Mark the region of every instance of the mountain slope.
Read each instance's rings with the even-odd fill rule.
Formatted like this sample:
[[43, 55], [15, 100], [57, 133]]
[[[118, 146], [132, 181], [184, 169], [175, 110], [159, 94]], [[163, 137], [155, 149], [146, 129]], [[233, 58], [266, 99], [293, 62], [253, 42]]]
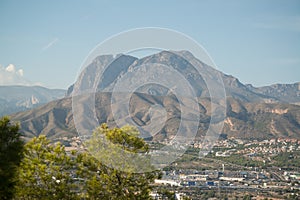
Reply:
[[259, 138], [263, 139], [266, 138], [283, 137], [300, 138], [300, 106], [290, 104], [276, 103], [247, 103], [241, 102], [235, 99], [230, 98], [227, 102], [227, 117], [225, 121], [225, 125], [223, 130], [226, 134], [237, 137], [244, 138]]
[[[300, 106], [287, 104], [253, 103], [246, 103], [229, 97], [227, 104], [227, 116], [224, 124], [223, 133], [229, 136], [234, 136], [240, 138], [246, 138], [259, 139], [279, 137], [285, 137], [300, 138]], [[13, 121], [20, 121], [22, 130], [28, 139], [39, 134], [44, 134], [51, 139], [65, 136], [67, 137], [76, 136], [77, 134], [74, 124], [72, 109], [72, 102], [71, 98], [63, 98], [65, 99], [56, 100], [38, 108], [12, 115]], [[159, 133], [149, 139], [161, 140], [170, 139], [177, 131], [181, 117], [181, 113], [180, 109], [190, 109], [187, 104], [179, 105], [178, 100], [172, 96], [160, 96], [136, 93], [132, 95], [130, 104], [133, 105], [130, 109], [130, 116], [138, 125], [143, 126], [151, 123], [149, 109], [154, 104], [158, 104], [164, 107], [167, 111], [168, 116], [165, 124]], [[110, 104], [111, 93], [98, 93], [96, 96], [96, 113], [99, 123], [108, 123], [115, 126], [114, 117], [111, 110], [114, 107], [119, 106], [119, 104]], [[210, 120], [210, 103], [209, 99], [200, 99], [198, 103], [200, 108], [200, 120], [199, 124], [198, 137], [204, 136], [208, 128]], [[184, 119], [188, 122], [194, 120], [192, 115], [190, 118]]]

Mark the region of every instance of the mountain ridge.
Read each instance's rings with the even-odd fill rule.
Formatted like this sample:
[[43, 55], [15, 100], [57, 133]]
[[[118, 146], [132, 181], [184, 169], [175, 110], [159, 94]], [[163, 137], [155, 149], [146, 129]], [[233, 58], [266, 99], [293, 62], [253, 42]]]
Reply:
[[[114, 88], [118, 81], [127, 73], [139, 68], [141, 66], [149, 64], [154, 66], [165, 65], [172, 67], [180, 73], [192, 86], [197, 96], [197, 103], [200, 108], [200, 120], [199, 124], [198, 137], [202, 137], [209, 126], [212, 104], [219, 104], [222, 102], [212, 102], [206, 83], [213, 83], [215, 74], [220, 76], [224, 84], [224, 88], [226, 92], [227, 107], [226, 112], [227, 115], [224, 121], [223, 133], [233, 137], [248, 138], [291, 137], [300, 138], [300, 106], [295, 105], [300, 102], [299, 88], [296, 83], [291, 86], [287, 84], [275, 86], [268, 86], [256, 88], [250, 85], [244, 85], [235, 77], [223, 73], [207, 65], [196, 58], [190, 52], [184, 51], [177, 52], [171, 51], [163, 51], [140, 59], [126, 55], [120, 55], [117, 58], [112, 55], [105, 55], [99, 56], [89, 65], [83, 70], [78, 79], [77, 83], [70, 86], [66, 94], [65, 98], [51, 102], [41, 107], [25, 112], [12, 115], [12, 119], [21, 122], [22, 129], [28, 137], [44, 134], [52, 138], [55, 138], [63, 135], [67, 136], [76, 135], [76, 130], [73, 122], [72, 105], [72, 95], [74, 88], [82, 91], [93, 89], [97, 91], [95, 98], [96, 113], [99, 123], [113, 123], [114, 120], [111, 111], [111, 107], [121, 109], [117, 104], [111, 104], [110, 98]], [[141, 126], [149, 124], [151, 118], [148, 110], [155, 104], [161, 105], [167, 109], [168, 118], [162, 130], [151, 139], [160, 140], [164, 140], [172, 138], [178, 127], [180, 120], [180, 107], [177, 100], [173, 98], [173, 94], [171, 90], [158, 85], [146, 85], [133, 92], [130, 104], [131, 105], [130, 116], [135, 122]], [[221, 84], [217, 82], [214, 88], [221, 91]], [[100, 77], [100, 71], [106, 69], [105, 76]], [[162, 69], [159, 73], [167, 75], [168, 73]], [[201, 69], [200, 74], [197, 74], [197, 69]], [[130, 77], [134, 80], [140, 77]], [[187, 121], [192, 121], [192, 118], [188, 118]], [[184, 107], [186, 110], [191, 108]], [[290, 94], [291, 98], [287, 98]]]
[[17, 112], [24, 111], [29, 109], [34, 108], [49, 102], [56, 99], [61, 98], [65, 95], [65, 90], [59, 89], [50, 89], [40, 86], [27, 86], [13, 85], [11, 86], [0, 86], [0, 116], [7, 115]]

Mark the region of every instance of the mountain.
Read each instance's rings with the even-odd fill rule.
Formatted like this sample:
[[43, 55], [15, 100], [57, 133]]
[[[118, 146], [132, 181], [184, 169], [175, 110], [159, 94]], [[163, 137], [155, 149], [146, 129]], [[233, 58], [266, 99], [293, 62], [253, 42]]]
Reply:
[[227, 101], [227, 113], [224, 126], [223, 132], [231, 136], [242, 138], [264, 139], [268, 138], [281, 137], [300, 138], [300, 106], [291, 104], [281, 103], [258, 103], [254, 102], [248, 103], [242, 102], [236, 99], [228, 98]]
[[[257, 93], [248, 87], [244, 85], [236, 78], [232, 76], [224, 74], [209, 66], [194, 57], [190, 52], [186, 51], [173, 52], [171, 51], [162, 51], [162, 52], [139, 59], [126, 55], [121, 55], [115, 59], [114, 59], [112, 55], [102, 55], [96, 58], [81, 74], [76, 85], [80, 85], [80, 90], [84, 91], [89, 88], [97, 87], [99, 90], [107, 92], [112, 92], [115, 85], [122, 77], [122, 75], [131, 70], [144, 65], [150, 64], [156, 67], [155, 65], [161, 65], [172, 66], [175, 70], [179, 71], [181, 75], [183, 75], [185, 79], [189, 81], [195, 91], [197, 96], [202, 97], [209, 97], [209, 94], [206, 82], [217, 82], [213, 77], [219, 75], [223, 81], [227, 96], [231, 96], [248, 102], [254, 101], [259, 102], [267, 102], [276, 100], [274, 97], [266, 95], [262, 93]], [[162, 88], [163, 87], [157, 88], [152, 85], [151, 88], [139, 88], [140, 92], [158, 95], [165, 95], [169, 92]], [[74, 85], [73, 85], [68, 88], [67, 96], [71, 96]], [[96, 78], [100, 76], [99, 72], [105, 68], [107, 68], [100, 80]], [[161, 70], [160, 73], [164, 74], [168, 74], [168, 71]], [[200, 75], [195, 68], [200, 69], [201, 73]]]
[[[74, 123], [74, 118], [72, 111], [72, 97], [83, 103], [74, 106], [79, 106], [75, 113], [85, 113], [75, 119], [77, 123], [82, 122], [84, 127], [92, 123], [91, 116], [96, 116], [98, 123], [108, 123], [112, 125], [117, 125], [113, 115], [113, 110], [125, 112], [124, 103], [129, 99], [129, 113], [123, 114], [120, 120], [126, 121], [130, 119], [140, 126], [146, 127], [151, 125], [151, 121], [153, 105], [159, 105], [166, 110], [166, 122], [156, 135], [145, 135], [146, 139], [163, 140], [172, 138], [177, 131], [182, 120], [188, 124], [194, 124], [198, 115], [199, 123], [197, 129], [197, 137], [201, 138], [209, 128], [211, 121], [212, 127], [224, 119], [223, 134], [243, 138], [254, 138], [259, 139], [275, 137], [287, 137], [300, 138], [300, 106], [296, 105], [299, 100], [299, 84], [270, 86], [259, 88], [242, 84], [237, 78], [223, 73], [207, 65], [196, 58], [189, 51], [163, 51], [140, 59], [127, 55], [119, 55], [115, 57], [111, 55], [102, 55], [97, 57], [88, 67], [83, 70], [75, 84], [69, 87], [65, 98], [51, 102], [38, 108], [12, 115], [12, 119], [21, 122], [22, 130], [28, 138], [41, 134], [45, 134], [51, 138], [57, 138], [63, 136], [73, 136], [77, 134]], [[161, 81], [175, 86], [170, 88], [157, 84], [148, 84], [135, 88], [130, 97], [124, 96], [124, 92], [132, 86], [123, 79], [127, 79], [138, 85], [140, 80], [151, 82], [157, 75], [164, 75]], [[219, 112], [217, 116], [212, 116], [212, 110], [216, 111], [223, 106], [225, 99], [214, 99], [209, 95], [213, 93], [222, 96], [223, 88], [216, 76], [221, 77], [226, 93], [226, 116]], [[189, 96], [175, 96], [174, 92], [179, 91], [179, 94], [186, 94], [185, 88], [176, 83], [181, 83], [176, 78], [182, 78], [186, 80], [194, 91], [197, 98], [192, 100]], [[181, 76], [175, 77], [162, 66], [167, 66], [179, 72]], [[94, 91], [94, 88], [97, 92], [95, 96], [82, 96], [81, 91]], [[95, 113], [83, 100], [95, 103]], [[186, 126], [185, 130], [186, 134], [193, 131], [194, 126]], [[200, 108], [199, 113], [195, 113], [192, 103]], [[186, 110], [190, 113], [182, 119], [182, 110]], [[145, 76], [140, 76], [136, 73], [140, 68], [142, 72]], [[144, 71], [142, 66], [152, 66]], [[208, 91], [209, 85], [213, 85], [213, 90]], [[196, 69], [201, 69], [199, 74]], [[122, 85], [117, 84], [122, 81]]]
[[269, 86], [260, 87], [256, 88], [251, 85], [246, 85], [250, 90], [256, 93], [272, 97], [278, 101], [279, 102], [283, 102], [287, 103], [296, 104], [300, 105], [300, 82], [292, 84], [276, 84]]
[[[224, 124], [223, 133], [228, 135], [228, 137], [234, 136], [239, 138], [258, 139], [262, 139], [278, 137], [285, 137], [300, 138], [300, 106], [289, 104], [267, 103], [246, 103], [232, 98], [228, 98], [227, 107], [227, 116]], [[55, 139], [59, 137], [71, 137], [77, 135], [74, 123], [72, 109], [72, 99], [70, 97], [54, 101], [40, 107], [28, 111], [17, 113], [12, 116], [14, 121], [20, 121], [22, 129], [28, 139], [41, 134], [45, 134], [51, 139]], [[172, 96], [159, 96], [137, 93], [133, 93], [131, 100], [132, 105], [130, 112], [131, 117], [138, 125], [142, 126], [151, 123], [149, 110], [152, 104], [161, 104], [168, 112], [168, 116], [165, 125], [162, 130], [151, 139], [160, 140], [171, 138], [178, 129], [179, 123], [181, 119], [180, 113], [180, 109], [190, 109], [187, 104], [180, 105], [177, 99]], [[119, 105], [110, 104], [111, 93], [98, 93], [96, 96], [96, 113], [99, 123], [110, 123], [114, 121], [111, 108]], [[200, 119], [198, 135], [200, 138], [207, 131], [210, 120], [209, 104], [211, 103], [209, 99], [202, 99], [199, 101], [200, 111]], [[193, 121], [193, 116], [184, 120]]]
[[57, 89], [48, 89], [43, 87], [37, 86], [0, 86], [0, 116], [8, 115], [14, 113], [31, 109], [39, 106], [54, 100], [64, 97], [65, 94], [65, 90]]

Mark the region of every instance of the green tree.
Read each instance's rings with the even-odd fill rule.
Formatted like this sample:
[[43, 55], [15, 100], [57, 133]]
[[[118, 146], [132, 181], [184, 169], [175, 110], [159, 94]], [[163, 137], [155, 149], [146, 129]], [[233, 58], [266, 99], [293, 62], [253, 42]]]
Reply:
[[171, 191], [170, 192], [170, 188], [158, 188], [157, 192], [160, 198], [162, 199], [175, 200], [175, 192]]
[[[59, 143], [53, 145], [45, 136], [39, 136], [38, 138], [34, 138], [25, 145], [24, 156], [20, 166], [17, 188], [17, 199], [84, 199], [89, 199], [94, 200], [101, 199], [105, 200], [122, 199], [150, 199], [149, 193], [151, 189], [151, 184], [159, 174], [156, 170], [143, 173], [137, 173], [127, 166], [127, 171], [118, 170], [108, 166], [101, 162], [102, 160], [98, 158], [86, 151], [82, 152], [75, 152], [67, 153], [62, 145]], [[96, 130], [91, 138], [87, 143], [92, 150], [100, 149], [99, 153], [103, 153], [102, 145], [99, 138], [103, 136], [109, 140], [112, 144], [116, 144], [128, 153], [144, 152], [148, 151], [148, 146], [143, 140], [138, 137], [138, 130], [127, 126], [120, 129], [110, 129], [105, 125], [103, 125]], [[112, 154], [106, 153], [105, 158], [109, 158], [109, 155], [113, 155], [120, 159], [116, 153], [120, 153], [117, 151]]]
[[24, 157], [21, 163], [18, 174], [19, 174], [17, 188], [17, 199], [76, 199], [77, 196], [74, 181], [75, 181], [72, 177], [73, 162], [70, 156], [69, 157], [63, 147], [58, 143], [54, 145], [50, 145], [45, 136], [39, 136], [38, 138], [34, 138], [29, 142], [25, 146], [24, 153]]
[[22, 156], [23, 146], [23, 142], [21, 139], [21, 134], [19, 131], [19, 124], [11, 124], [9, 117], [4, 117], [0, 119], [0, 199], [12, 199], [14, 193], [14, 189], [16, 181], [15, 175], [18, 167], [20, 163]]
[[93, 188], [92, 185], [99, 182], [102, 182], [102, 186], [95, 193], [91, 190], [89, 190], [89, 196], [101, 196], [101, 199], [150, 199], [151, 183], [153, 183], [155, 178], [159, 178], [159, 172], [154, 170], [151, 166], [149, 160], [144, 157], [138, 156], [141, 154], [146, 154], [149, 150], [149, 146], [143, 139], [138, 137], [139, 133], [136, 128], [129, 126], [125, 126], [121, 128], [117, 128], [109, 129], [105, 123], [95, 130], [92, 137], [86, 142], [86, 146], [88, 149], [103, 166], [98, 170], [99, 174], [94, 176], [94, 181], [88, 182], [88, 187]]
[[244, 196], [243, 199], [244, 200], [251, 200], [252, 198], [252, 196], [248, 194]]

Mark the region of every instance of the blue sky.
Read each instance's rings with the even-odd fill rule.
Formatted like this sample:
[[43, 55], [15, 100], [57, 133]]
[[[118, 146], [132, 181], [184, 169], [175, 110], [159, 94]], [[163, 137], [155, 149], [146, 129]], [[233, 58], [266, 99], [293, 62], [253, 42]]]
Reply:
[[208, 0], [198, 0], [176, 1], [172, 0], [132, 1], [85, 1], [81, 0], [49, 1], [28, 0], [24, 1], [8, 0], [0, 0], [0, 84], [9, 84], [14, 82], [6, 78], [13, 72], [23, 79], [52, 88], [66, 88], [75, 80], [81, 65], [88, 54], [98, 43], [115, 34], [130, 29], [144, 27], [162, 27], [177, 30], [193, 38], [205, 48], [213, 59], [220, 70], [239, 78], [242, 83], [250, 83], [256, 86], [269, 85], [275, 83], [291, 83], [300, 81], [300, 1], [286, 0], [247, 0], [224, 1]]

